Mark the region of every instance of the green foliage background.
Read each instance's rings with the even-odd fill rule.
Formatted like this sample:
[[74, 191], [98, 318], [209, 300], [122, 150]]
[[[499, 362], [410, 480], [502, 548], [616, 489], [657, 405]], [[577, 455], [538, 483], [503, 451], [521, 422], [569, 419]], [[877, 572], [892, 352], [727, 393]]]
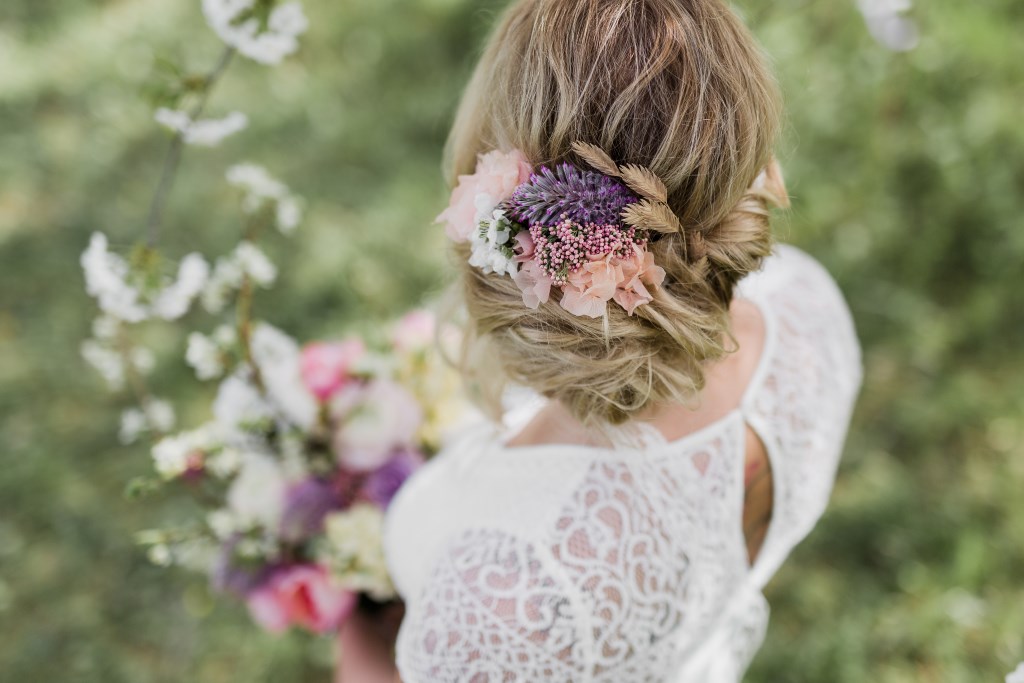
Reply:
[[[795, 205], [780, 227], [780, 239], [800, 245], [824, 262], [846, 291], [865, 348], [866, 378], [832, 508], [770, 586], [773, 617], [768, 638], [747, 679], [753, 682], [998, 681], [1024, 657], [1024, 392], [1019, 381], [1024, 368], [1024, 111], [1024, 5], [1017, 0], [923, 0], [915, 11], [924, 39], [910, 54], [891, 54], [871, 42], [853, 2], [746, 1], [743, 9], [779, 66], [791, 122], [782, 154]], [[110, 397], [77, 352], [95, 310], [83, 291], [78, 259], [92, 230], [106, 231], [121, 248], [138, 238], [168, 136], [154, 124], [145, 93], [164, 57], [203, 72], [221, 48], [201, 19], [198, 3], [156, 0], [4, 0], [0, 13], [0, 635], [0, 682], [329, 681], [331, 645], [300, 634], [274, 639], [251, 627], [242, 608], [210, 598], [201, 579], [150, 567], [130, 535], [175, 513], [176, 501], [130, 502], [121, 495], [126, 480], [149, 469], [145, 452], [115, 442], [120, 399]], [[332, 336], [351, 326], [368, 328], [440, 290], [446, 280], [441, 235], [429, 222], [445, 201], [438, 158], [458, 93], [500, 2], [496, 0], [305, 0], [312, 25], [299, 56], [272, 70], [239, 59], [210, 104], [212, 114], [239, 108], [251, 114], [251, 128], [216, 150], [189, 150], [172, 197], [162, 246], [175, 258], [195, 248], [212, 257], [227, 250], [239, 236], [235, 199], [222, 181], [225, 167], [243, 158], [262, 163], [309, 200], [309, 215], [297, 238], [269, 246], [284, 273], [276, 290], [257, 297], [257, 314], [305, 338]], [[165, 326], [147, 333], [161, 360], [153, 383], [184, 399], [183, 422], [200, 421], [209, 388], [196, 388], [182, 359], [185, 326]], [[207, 330], [213, 323], [197, 313], [187, 323]]]

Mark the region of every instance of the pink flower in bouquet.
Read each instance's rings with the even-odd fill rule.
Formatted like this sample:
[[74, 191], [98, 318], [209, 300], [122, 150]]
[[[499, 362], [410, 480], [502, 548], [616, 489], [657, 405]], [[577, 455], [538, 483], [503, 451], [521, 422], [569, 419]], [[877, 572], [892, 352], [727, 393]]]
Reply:
[[333, 438], [334, 451], [342, 465], [358, 471], [372, 470], [381, 466], [399, 449], [412, 445], [424, 419], [423, 410], [415, 398], [403, 386], [388, 380], [375, 380], [364, 389], [354, 404], [345, 405], [345, 414], [335, 416], [340, 420], [340, 426]]
[[307, 389], [321, 401], [325, 401], [352, 379], [351, 373], [353, 366], [365, 355], [365, 347], [362, 341], [355, 339], [334, 343], [324, 342], [312, 343], [303, 348], [300, 362], [302, 379]]
[[469, 239], [478, 222], [478, 197], [482, 195], [489, 197], [492, 208], [511, 196], [517, 186], [529, 179], [532, 169], [524, 154], [517, 149], [507, 153], [495, 150], [479, 156], [474, 174], [458, 176], [458, 184], [452, 193], [450, 205], [437, 217], [436, 221], [445, 223], [448, 237], [457, 242], [463, 242]]
[[352, 592], [342, 589], [333, 584], [326, 569], [318, 565], [297, 565], [279, 569], [265, 584], [248, 595], [247, 602], [252, 618], [267, 631], [279, 633], [294, 625], [303, 627], [315, 633], [324, 633], [336, 629], [344, 622], [355, 606], [358, 597]]
[[400, 352], [408, 352], [428, 348], [433, 344], [436, 322], [434, 315], [428, 311], [422, 310], [415, 310], [408, 313], [397, 322], [392, 331], [392, 343], [394, 348]]
[[634, 251], [630, 258], [621, 260], [620, 264], [623, 272], [623, 278], [615, 293], [614, 298], [631, 316], [637, 306], [649, 303], [653, 297], [647, 287], [660, 286], [665, 278], [666, 274], [663, 268], [654, 264], [654, 258], [652, 254], [634, 245]]

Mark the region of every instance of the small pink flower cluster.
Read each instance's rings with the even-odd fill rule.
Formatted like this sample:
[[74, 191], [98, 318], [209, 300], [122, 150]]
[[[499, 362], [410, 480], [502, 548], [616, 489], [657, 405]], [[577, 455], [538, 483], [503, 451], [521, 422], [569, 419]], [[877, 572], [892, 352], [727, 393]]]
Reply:
[[535, 224], [529, 228], [529, 234], [533, 241], [533, 256], [557, 286], [564, 286], [568, 280], [569, 273], [579, 270], [585, 262], [592, 258], [611, 254], [620, 258], [627, 258], [631, 253], [634, 245], [642, 248], [646, 246], [646, 237], [637, 235], [637, 229], [631, 226], [625, 229], [615, 225], [578, 224], [564, 215], [560, 223], [550, 227]]

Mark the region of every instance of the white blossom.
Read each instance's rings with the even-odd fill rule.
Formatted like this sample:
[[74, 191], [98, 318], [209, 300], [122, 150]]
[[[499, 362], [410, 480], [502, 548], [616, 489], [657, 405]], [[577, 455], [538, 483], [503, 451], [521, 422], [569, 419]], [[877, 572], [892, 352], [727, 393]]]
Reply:
[[291, 193], [288, 187], [270, 175], [264, 167], [250, 163], [242, 163], [229, 168], [225, 176], [229, 183], [243, 190], [242, 210], [250, 214], [258, 212], [267, 203], [275, 204], [275, 222], [279, 231], [286, 235], [292, 234], [301, 220], [302, 210], [300, 200]]
[[144, 412], [149, 426], [153, 431], [160, 432], [169, 432], [174, 426], [176, 419], [175, 413], [172, 405], [166, 400], [155, 398], [149, 398], [144, 405]]
[[208, 337], [198, 332], [192, 332], [188, 338], [186, 354], [186, 362], [195, 370], [197, 378], [201, 380], [209, 380], [220, 376], [224, 371], [224, 365], [222, 359], [222, 353], [217, 343]]
[[223, 541], [229, 539], [238, 529], [235, 517], [231, 510], [225, 509], [216, 509], [209, 512], [206, 518], [207, 524], [210, 529], [217, 538]]
[[1007, 675], [1005, 679], [1005, 683], [1024, 683], [1024, 662], [1021, 662], [1014, 671]]
[[273, 418], [275, 413], [270, 405], [239, 371], [221, 382], [212, 409], [215, 421], [227, 433], [236, 433], [247, 425]]
[[247, 13], [253, 8], [254, 0], [203, 0], [203, 10], [209, 25], [225, 43], [234, 47], [242, 54], [258, 62], [269, 65], [277, 63], [298, 49], [297, 37], [307, 30], [308, 24], [300, 3], [295, 1], [280, 5], [271, 10], [265, 27], [261, 27], [259, 20]]
[[123, 411], [121, 417], [121, 423], [119, 433], [119, 440], [124, 444], [129, 444], [135, 442], [143, 432], [145, 432], [148, 426], [145, 414], [139, 408], [130, 408]]
[[107, 238], [101, 233], [97, 232], [92, 234], [89, 245], [81, 257], [81, 263], [85, 276], [87, 293], [97, 299], [99, 307], [105, 312], [116, 318], [130, 322], [138, 322], [147, 318], [147, 311], [141, 300], [141, 291], [125, 282], [130, 270], [126, 261], [119, 255], [109, 252]]
[[145, 374], [150, 372], [155, 366], [156, 359], [153, 353], [150, 349], [143, 347], [135, 347], [130, 350], [129, 354], [132, 366], [141, 373]]
[[175, 421], [175, 413], [170, 403], [162, 399], [148, 398], [142, 408], [129, 408], [122, 412], [119, 434], [120, 441], [125, 444], [134, 443], [143, 433], [154, 432], [160, 433], [167, 432], [173, 428]]
[[201, 301], [204, 308], [209, 312], [215, 314], [221, 312], [227, 304], [230, 294], [238, 288], [241, 284], [244, 274], [239, 264], [232, 254], [228, 256], [217, 259], [211, 275], [201, 295]]
[[[142, 292], [136, 285], [128, 283], [132, 273], [129, 265], [123, 257], [108, 250], [107, 237], [97, 231], [91, 237], [89, 245], [81, 257], [81, 263], [85, 276], [87, 293], [96, 298], [100, 309], [110, 317], [129, 322], [139, 322], [154, 315], [169, 320], [177, 319], [187, 311], [193, 299], [203, 289], [210, 267], [199, 254], [190, 254], [181, 261], [176, 280], [163, 283], [159, 290], [151, 292]], [[109, 323], [105, 323], [104, 333], [110, 329]]]
[[[494, 210], [491, 214], [483, 219], [476, 230], [471, 235], [471, 243], [472, 251], [469, 261], [470, 265], [482, 269], [484, 273], [496, 273], [502, 275], [513, 275], [517, 270], [517, 265], [511, 253], [511, 222], [506, 218], [504, 210]], [[486, 204], [491, 200], [482, 194], [481, 203]]]
[[184, 258], [179, 267], [177, 279], [162, 289], [153, 302], [153, 311], [157, 316], [166, 320], [175, 320], [186, 313], [195, 297], [202, 291], [209, 275], [209, 266], [202, 256], [196, 253], [191, 253]]
[[302, 216], [301, 206], [296, 198], [292, 196], [286, 196], [278, 201], [276, 212], [276, 223], [279, 230], [282, 234], [288, 235], [294, 232], [301, 220]]
[[284, 507], [287, 482], [279, 465], [274, 459], [266, 455], [255, 453], [246, 453], [243, 458], [241, 470], [229, 489], [227, 496], [228, 507], [239, 523], [244, 526], [260, 525], [268, 529], [276, 529]]
[[912, 9], [912, 0], [858, 0], [858, 7], [863, 15], [870, 33], [875, 40], [888, 49], [899, 52], [912, 50], [919, 43], [919, 33], [916, 23], [905, 14]]
[[225, 446], [207, 458], [206, 463], [207, 469], [215, 476], [224, 479], [232, 476], [237, 473], [241, 466], [242, 456], [241, 452], [235, 448], [229, 446]]
[[181, 134], [183, 141], [187, 144], [210, 147], [218, 145], [223, 139], [240, 131], [248, 126], [248, 118], [244, 113], [236, 111], [232, 112], [220, 119], [207, 119], [193, 120], [188, 113], [163, 107], [156, 110], [154, 117], [157, 122], [172, 130]]
[[87, 339], [81, 345], [80, 350], [84, 359], [95, 368], [107, 384], [110, 391], [119, 391], [125, 386], [125, 374], [123, 360], [120, 354], [116, 351], [107, 347], [92, 339]]
[[172, 563], [172, 556], [170, 550], [167, 545], [161, 543], [151, 546], [147, 552], [148, 559], [155, 565], [163, 567], [169, 567]]
[[269, 397], [280, 412], [291, 422], [304, 430], [310, 429], [317, 419], [318, 407], [315, 399], [306, 388], [302, 380], [300, 368], [300, 348], [293, 339], [280, 330], [266, 323], [259, 323], [253, 330], [251, 341], [251, 350], [254, 363], [260, 368], [260, 374]]
[[112, 316], [106, 314], [102, 314], [93, 320], [92, 327], [93, 334], [98, 340], [110, 341], [116, 338], [120, 324], [118, 319]]
[[196, 456], [202, 457], [205, 451], [215, 448], [218, 444], [216, 431], [207, 424], [197, 429], [165, 437], [153, 446], [151, 453], [156, 471], [166, 479], [172, 479], [186, 472]]
[[247, 275], [257, 284], [264, 287], [268, 287], [273, 284], [277, 276], [277, 269], [265, 254], [254, 243], [247, 241], [243, 241], [235, 248], [234, 257], [243, 273]]

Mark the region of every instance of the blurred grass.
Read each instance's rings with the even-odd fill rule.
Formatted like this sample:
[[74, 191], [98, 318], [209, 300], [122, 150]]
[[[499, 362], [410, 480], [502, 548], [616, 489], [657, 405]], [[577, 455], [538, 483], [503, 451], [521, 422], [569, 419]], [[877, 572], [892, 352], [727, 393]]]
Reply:
[[[769, 588], [774, 620], [747, 681], [835, 683], [1000, 680], [1024, 655], [1024, 395], [1018, 379], [1024, 371], [1024, 132], [1020, 124], [1024, 87], [1023, 6], [1016, 0], [922, 2], [915, 12], [924, 36], [916, 51], [898, 56], [873, 44], [851, 2], [744, 3], [748, 18], [776, 61], [789, 105], [789, 130], [782, 154], [795, 206], [778, 231], [828, 265], [850, 300], [866, 352], [866, 381], [830, 512]], [[150, 567], [130, 535], [173, 514], [175, 502], [133, 503], [121, 498], [124, 482], [149, 468], [144, 454], [115, 444], [117, 405], [77, 354], [95, 309], [83, 292], [77, 259], [94, 229], [125, 246], [139, 235], [167, 136], [155, 126], [142, 93], [160, 57], [182, 60], [195, 72], [210, 67], [220, 46], [201, 21], [198, 2], [5, 0], [0, 15], [0, 635], [0, 682], [329, 681], [330, 645], [296, 633], [277, 640], [253, 629], [241, 607], [211, 600], [201, 579]], [[444, 201], [438, 156], [461, 87], [499, 0], [305, 0], [313, 25], [298, 57], [271, 71], [239, 59], [210, 105], [212, 114], [239, 108], [251, 114], [251, 128], [216, 150], [189, 150], [171, 200], [163, 243], [171, 254], [224, 252], [239, 236], [234, 199], [221, 180], [226, 166], [244, 158], [263, 164], [308, 199], [309, 215], [295, 241], [272, 243], [271, 252], [283, 269], [280, 285], [257, 299], [257, 313], [303, 338], [330, 336], [351, 325], [368, 327], [437, 292], [445, 282], [441, 235], [428, 224]], [[153, 383], [189, 400], [184, 420], [201, 419], [202, 397], [182, 362], [183, 325], [149, 333], [162, 361]], [[198, 313], [187, 322], [205, 330], [213, 324]]]

